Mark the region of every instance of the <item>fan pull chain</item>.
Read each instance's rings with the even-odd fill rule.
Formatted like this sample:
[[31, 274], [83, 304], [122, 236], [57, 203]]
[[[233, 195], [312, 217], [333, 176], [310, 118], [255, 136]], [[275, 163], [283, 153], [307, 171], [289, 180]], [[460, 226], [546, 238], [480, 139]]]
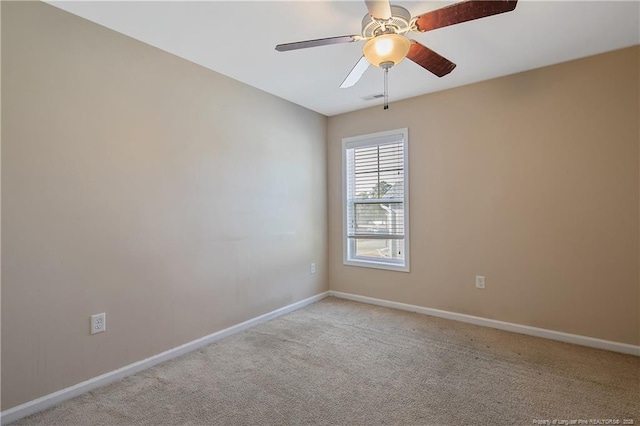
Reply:
[[389, 68], [385, 68], [384, 71], [384, 110], [386, 110], [389, 108], [388, 103], [388, 74]]

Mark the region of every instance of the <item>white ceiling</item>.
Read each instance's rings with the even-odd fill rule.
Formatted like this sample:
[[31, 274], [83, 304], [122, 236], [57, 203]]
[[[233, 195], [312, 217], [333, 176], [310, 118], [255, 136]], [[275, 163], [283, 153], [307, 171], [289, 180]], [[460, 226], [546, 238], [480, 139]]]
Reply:
[[[275, 44], [342, 35], [359, 34], [363, 16], [368, 12], [362, 0], [354, 1], [195, 1], [95, 1], [49, 2], [55, 6], [300, 105], [328, 116], [381, 104], [381, 100], [363, 100], [369, 96], [381, 93], [383, 88], [383, 71], [371, 66], [357, 85], [347, 89], [338, 88], [361, 55], [363, 42], [326, 46], [287, 52], [274, 51]], [[411, 33], [413, 38], [457, 64], [453, 72], [442, 78], [436, 77], [409, 60], [404, 61], [389, 71], [390, 102], [630, 46], [640, 44], [640, 1], [544, 1], [520, 0], [515, 11], [422, 33]], [[391, 3], [404, 6], [415, 16], [455, 2], [449, 1], [415, 1], [399, 0]], [[615, 70], [611, 70], [611, 78], [615, 78]]]

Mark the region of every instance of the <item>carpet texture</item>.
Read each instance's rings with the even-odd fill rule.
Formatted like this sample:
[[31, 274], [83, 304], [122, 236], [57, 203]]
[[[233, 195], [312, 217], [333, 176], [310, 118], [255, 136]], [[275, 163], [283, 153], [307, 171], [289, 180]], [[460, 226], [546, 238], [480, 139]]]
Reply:
[[17, 425], [276, 425], [301, 424], [338, 425], [531, 425], [543, 420], [578, 421], [634, 419], [640, 425], [640, 358], [411, 313], [332, 298], [328, 298], [304, 308], [76, 398], [13, 423]]

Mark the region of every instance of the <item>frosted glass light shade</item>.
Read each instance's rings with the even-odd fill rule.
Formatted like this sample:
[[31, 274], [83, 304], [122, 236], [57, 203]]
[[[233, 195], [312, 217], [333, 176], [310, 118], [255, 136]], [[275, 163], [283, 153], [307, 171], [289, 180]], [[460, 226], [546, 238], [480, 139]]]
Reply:
[[372, 65], [379, 67], [382, 63], [389, 62], [395, 65], [402, 61], [406, 56], [409, 51], [411, 44], [410, 40], [404, 36], [397, 34], [383, 34], [369, 40], [363, 47], [363, 54]]

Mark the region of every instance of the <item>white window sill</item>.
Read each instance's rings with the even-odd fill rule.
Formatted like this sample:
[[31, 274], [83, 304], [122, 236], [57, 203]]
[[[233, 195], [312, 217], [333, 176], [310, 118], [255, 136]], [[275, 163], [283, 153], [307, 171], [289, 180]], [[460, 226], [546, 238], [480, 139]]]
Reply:
[[410, 269], [408, 263], [404, 265], [400, 264], [383, 262], [373, 260], [353, 259], [348, 260], [344, 260], [342, 264], [349, 266], [353, 266], [369, 268], [388, 270], [392, 271], [405, 272], [410, 272]]

